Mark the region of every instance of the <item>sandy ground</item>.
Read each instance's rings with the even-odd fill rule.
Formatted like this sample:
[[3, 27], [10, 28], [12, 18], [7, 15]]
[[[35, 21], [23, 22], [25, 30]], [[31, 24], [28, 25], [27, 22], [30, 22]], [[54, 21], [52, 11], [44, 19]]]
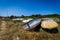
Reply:
[[17, 22], [15, 23], [11, 21], [2, 21], [0, 24], [1, 24], [0, 29], [0, 40], [60, 40], [60, 24], [59, 22], [58, 32], [56, 33], [50, 33], [43, 30], [38, 31], [40, 32], [31, 31], [27, 31], [22, 28], [23, 23]]

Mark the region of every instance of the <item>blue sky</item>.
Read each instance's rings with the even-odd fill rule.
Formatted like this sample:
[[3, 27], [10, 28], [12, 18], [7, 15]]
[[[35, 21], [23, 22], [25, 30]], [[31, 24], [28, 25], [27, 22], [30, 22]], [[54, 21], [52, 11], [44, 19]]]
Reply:
[[0, 16], [9, 16], [14, 15], [15, 16], [26, 15], [39, 14], [43, 15], [50, 14], [54, 14], [55, 13], [60, 14], [60, 0], [0, 0]]

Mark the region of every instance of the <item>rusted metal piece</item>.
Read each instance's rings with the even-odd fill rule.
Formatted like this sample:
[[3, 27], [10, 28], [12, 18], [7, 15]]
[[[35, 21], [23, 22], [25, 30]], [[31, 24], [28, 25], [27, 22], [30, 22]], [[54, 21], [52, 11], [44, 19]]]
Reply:
[[35, 28], [36, 26], [40, 24], [41, 20], [40, 18], [36, 18], [28, 22], [23, 25], [23, 28], [27, 30], [31, 30]]

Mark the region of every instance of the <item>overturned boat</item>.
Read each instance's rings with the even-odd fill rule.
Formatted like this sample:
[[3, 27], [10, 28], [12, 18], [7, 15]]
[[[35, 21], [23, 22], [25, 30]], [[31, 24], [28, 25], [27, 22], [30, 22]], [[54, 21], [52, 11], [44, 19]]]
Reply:
[[53, 29], [58, 27], [57, 21], [56, 23], [54, 20], [50, 19], [49, 20], [45, 20], [41, 22], [41, 27], [45, 29]]
[[36, 26], [40, 24], [41, 20], [40, 18], [36, 18], [24, 24], [23, 27], [25, 30], [31, 30], [35, 28]]

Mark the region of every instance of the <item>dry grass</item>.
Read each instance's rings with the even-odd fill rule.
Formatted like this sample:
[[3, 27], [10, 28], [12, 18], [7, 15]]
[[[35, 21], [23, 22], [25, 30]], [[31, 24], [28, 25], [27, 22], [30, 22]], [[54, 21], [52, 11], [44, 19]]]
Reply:
[[[5, 21], [5, 26], [2, 27], [1, 25], [0, 28], [0, 40], [60, 40], [60, 25], [58, 28], [59, 32], [55, 34], [49, 33], [42, 30], [40, 30], [40, 32], [31, 31], [33, 32], [29, 31], [27, 31], [22, 28], [23, 23], [21, 22], [22, 23], [18, 22], [15, 23], [11, 21]], [[1, 28], [2, 28], [5, 27], [5, 29], [1, 30]], [[1, 24], [2, 22], [0, 20], [0, 26]]]

